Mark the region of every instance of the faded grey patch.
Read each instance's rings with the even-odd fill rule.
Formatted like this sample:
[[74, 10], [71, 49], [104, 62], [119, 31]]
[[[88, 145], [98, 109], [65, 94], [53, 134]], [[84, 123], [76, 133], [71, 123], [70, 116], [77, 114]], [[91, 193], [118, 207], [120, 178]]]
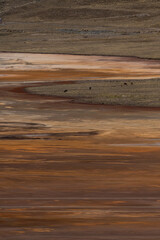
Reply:
[[76, 82], [67, 84], [56, 84], [48, 86], [30, 87], [25, 90], [31, 93], [35, 94], [51, 96], [71, 98], [74, 101], [82, 103], [103, 104], [116, 105], [133, 106], [156, 107], [160, 107], [160, 79], [154, 79], [136, 80], [102, 80], [80, 81]]

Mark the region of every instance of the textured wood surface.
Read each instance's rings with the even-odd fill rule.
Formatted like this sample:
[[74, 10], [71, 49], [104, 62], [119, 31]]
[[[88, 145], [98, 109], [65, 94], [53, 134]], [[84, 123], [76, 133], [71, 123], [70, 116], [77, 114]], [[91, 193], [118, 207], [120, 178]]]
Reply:
[[[50, 62], [45, 63], [46, 59], [36, 55], [35, 61], [33, 56], [26, 62], [25, 55], [1, 54], [0, 87], [0, 215], [0, 240], [68, 239], [119, 240], [159, 240], [160, 232], [160, 124], [160, 108], [123, 107], [102, 105], [93, 105], [76, 103], [71, 99], [34, 95], [26, 92], [25, 87], [44, 85], [51, 83], [57, 83], [81, 80], [97, 80], [114, 78], [145, 79], [146, 76], [159, 78], [159, 61], [148, 61], [132, 58], [116, 58], [86, 57], [85, 62], [80, 57], [64, 56], [52, 56]], [[97, 70], [93, 66], [100, 64]], [[127, 70], [132, 64], [132, 71]]]
[[132, 56], [136, 56], [146, 58], [155, 58], [160, 59], [160, 4], [159, 0], [73, 0], [0, 0], [0, 14], [3, 24], [0, 24], [0, 51], [16, 52], [49, 53], [84, 54]]

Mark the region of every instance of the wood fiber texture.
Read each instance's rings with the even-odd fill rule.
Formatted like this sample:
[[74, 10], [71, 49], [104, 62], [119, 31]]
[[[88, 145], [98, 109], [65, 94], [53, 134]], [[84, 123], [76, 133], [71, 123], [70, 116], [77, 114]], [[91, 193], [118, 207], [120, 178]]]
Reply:
[[[159, 108], [145, 107], [112, 106], [104, 105], [80, 103], [71, 98], [32, 94], [26, 90], [30, 87], [46, 86], [49, 84], [58, 85], [82, 81], [109, 81], [113, 78], [120, 79], [141, 79], [159, 77], [158, 69], [160, 62], [151, 60], [140, 60], [136, 58], [93, 57], [58, 55], [48, 56], [24, 54], [1, 54], [0, 87], [0, 179], [0, 240], [20, 240], [59, 239], [76, 240], [87, 239], [98, 240], [102, 239], [121, 240], [159, 240], [160, 232], [160, 127], [160, 113]], [[50, 66], [54, 66], [52, 70], [47, 70]]]

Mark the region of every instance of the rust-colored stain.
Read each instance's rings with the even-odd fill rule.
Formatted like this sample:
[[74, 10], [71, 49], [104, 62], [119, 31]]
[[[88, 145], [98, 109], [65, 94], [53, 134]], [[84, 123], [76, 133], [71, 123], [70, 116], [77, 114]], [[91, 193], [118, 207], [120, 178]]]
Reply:
[[[124, 239], [151, 239], [158, 240], [160, 233], [160, 131], [160, 114], [159, 109], [92, 105], [73, 103], [70, 99], [33, 95], [26, 92], [25, 88], [29, 86], [36, 86], [50, 82], [56, 84], [65, 81], [75, 81], [85, 79], [113, 78], [132, 77], [136, 78], [155, 77], [159, 76], [157, 69], [159, 63], [157, 59], [156, 64], [153, 60], [151, 70], [128, 72], [128, 68], [119, 71], [112, 69], [66, 69], [62, 67], [53, 71], [42, 70], [0, 70], [0, 77], [0, 178], [0, 239], [93, 239]], [[132, 59], [132, 64], [136, 66], [144, 61], [137, 59]], [[128, 59], [122, 58], [122, 63], [127, 65]], [[148, 60], [144, 60], [147, 70]], [[117, 64], [122, 64], [120, 60]]]

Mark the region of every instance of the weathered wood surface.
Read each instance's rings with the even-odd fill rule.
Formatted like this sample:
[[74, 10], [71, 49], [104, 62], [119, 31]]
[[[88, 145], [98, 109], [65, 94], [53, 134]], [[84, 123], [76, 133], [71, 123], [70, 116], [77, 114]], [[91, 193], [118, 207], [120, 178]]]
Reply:
[[[65, 56], [54, 56], [50, 63], [46, 63], [40, 65], [42, 58], [38, 56], [34, 63], [32, 54], [29, 64], [25, 62], [24, 55], [1, 55], [0, 88], [0, 211], [0, 239], [4, 240], [12, 239], [16, 240], [25, 239], [90, 239], [94, 240], [103, 239], [117, 240], [124, 239], [158, 240], [160, 235], [160, 121], [160, 113], [159, 108], [113, 107], [105, 105], [92, 105], [73, 103], [70, 99], [33, 95], [25, 92], [25, 87], [50, 83], [56, 81], [60, 82], [74, 80], [122, 78], [146, 78], [159, 77], [159, 61], [146, 61], [138, 59], [112, 58], [103, 59], [99, 57], [93, 58], [86, 57], [85, 63], [79, 58], [79, 63], [73, 64], [77, 57]], [[93, 66], [99, 64], [97, 71]], [[132, 72], [127, 69], [132, 65]], [[50, 66], [50, 71], [45, 70]]]
[[159, 0], [83, 0], [33, 0], [28, 1], [24, 0], [4, 0], [0, 2], [0, 16], [4, 22], [0, 26], [0, 51], [15, 52], [50, 53], [83, 54], [133, 56], [137, 56], [145, 58], [155, 58], [160, 59], [160, 8], [160, 4]]

